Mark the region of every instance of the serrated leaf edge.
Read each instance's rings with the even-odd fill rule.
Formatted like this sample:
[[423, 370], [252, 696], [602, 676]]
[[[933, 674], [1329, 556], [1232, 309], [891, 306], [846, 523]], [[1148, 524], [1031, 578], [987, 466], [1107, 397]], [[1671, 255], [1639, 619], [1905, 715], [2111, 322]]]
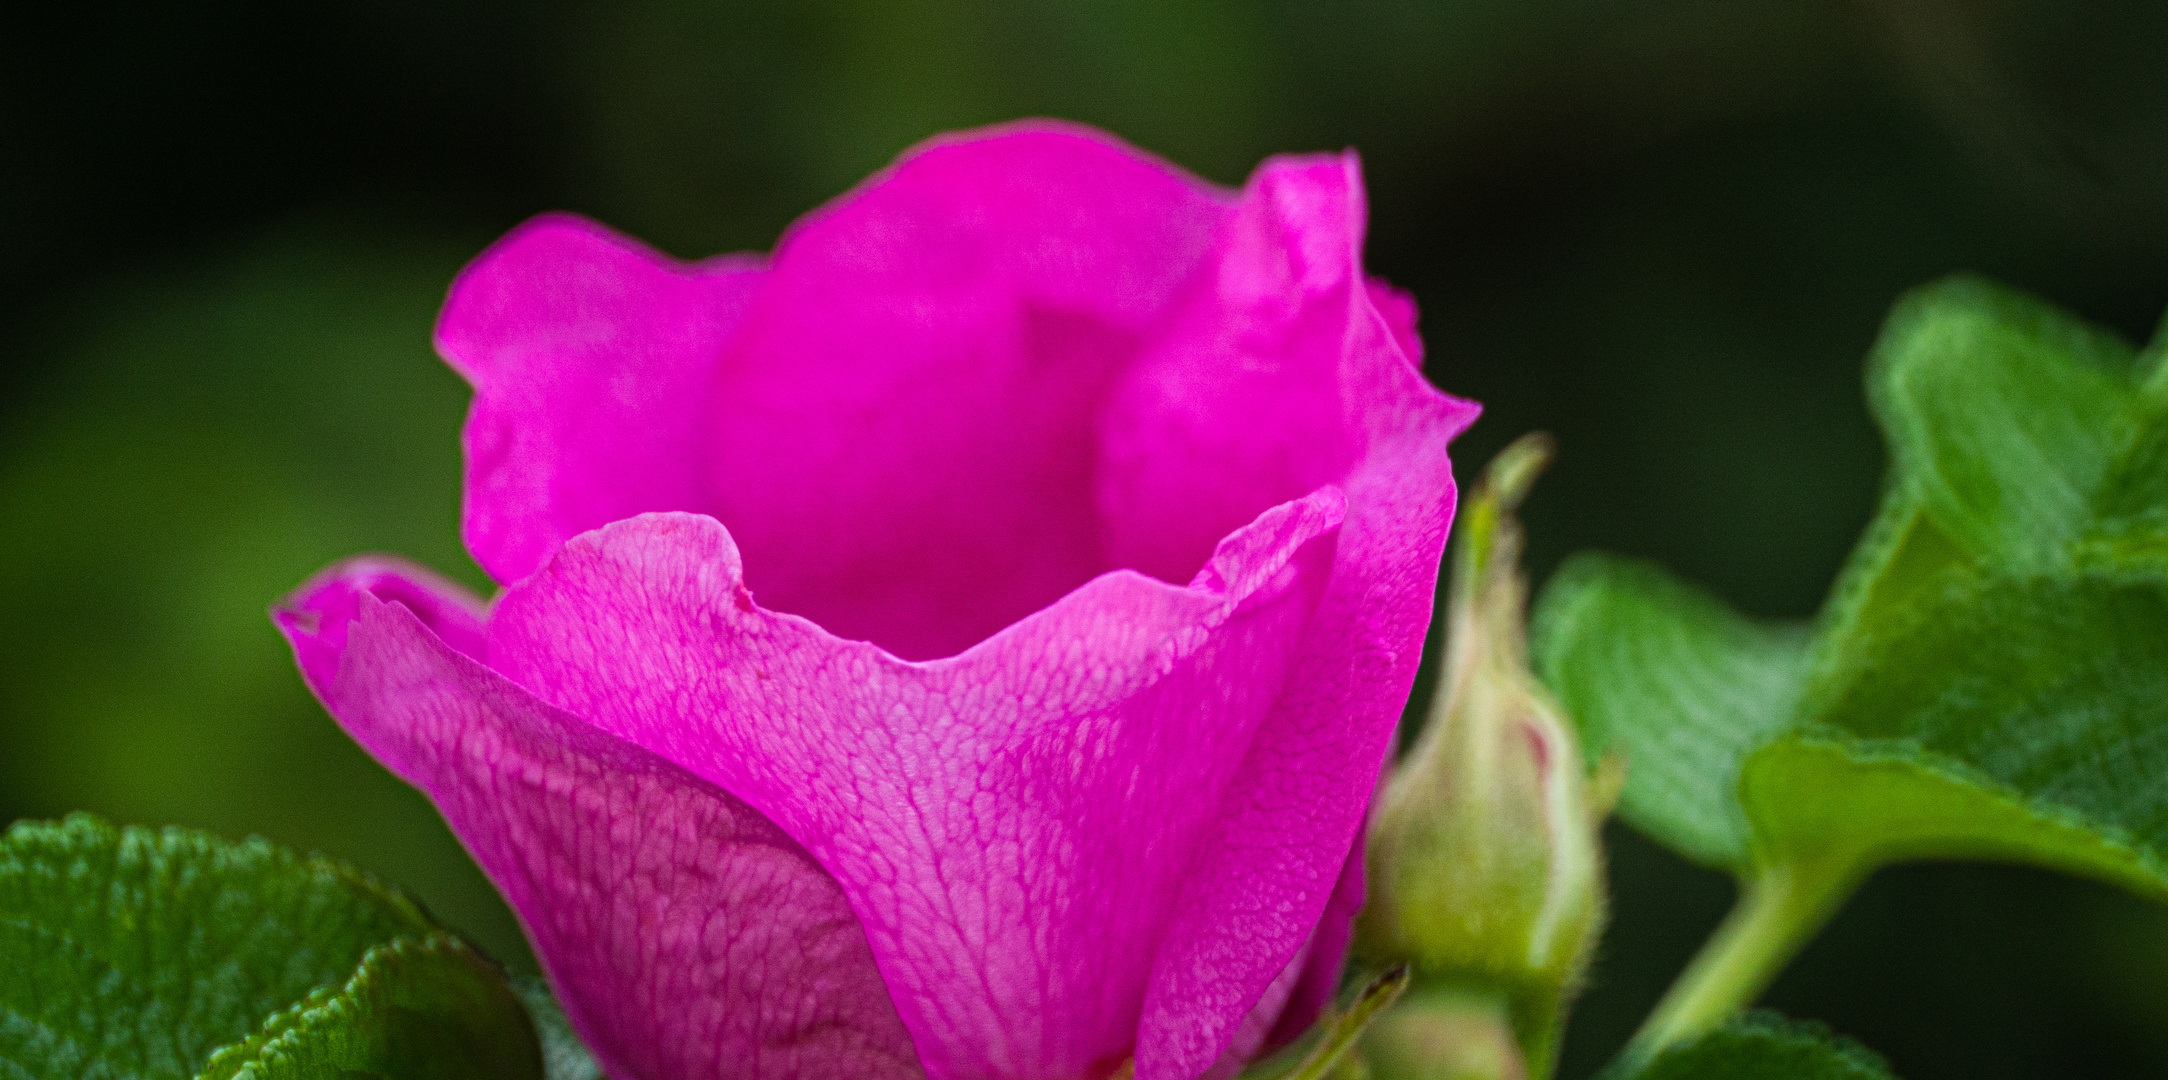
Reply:
[[299, 1002], [268, 1017], [255, 1035], [213, 1051], [196, 1080], [244, 1080], [255, 1075], [255, 1068], [292, 1053], [301, 1040], [316, 1032], [322, 1024], [338, 1023], [375, 980], [383, 975], [394, 965], [413, 957], [426, 958], [448, 955], [483, 963], [487, 960], [449, 931], [404, 935], [372, 947], [364, 955], [351, 976], [342, 985], [318, 987]]

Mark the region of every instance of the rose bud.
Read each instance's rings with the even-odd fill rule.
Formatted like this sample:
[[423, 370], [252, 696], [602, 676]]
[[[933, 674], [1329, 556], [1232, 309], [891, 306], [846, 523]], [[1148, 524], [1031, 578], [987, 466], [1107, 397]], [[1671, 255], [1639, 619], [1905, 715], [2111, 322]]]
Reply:
[[[1419, 737], [1382, 792], [1369, 832], [1370, 902], [1359, 920], [1358, 949], [1367, 956], [1411, 963], [1417, 984], [1372, 1035], [1387, 1057], [1414, 1058], [1404, 1047], [1464, 1040], [1481, 1060], [1496, 1060], [1500, 1031], [1482, 1031], [1486, 1013], [1470, 1002], [1491, 1001], [1490, 1022], [1508, 1027], [1523, 1059], [1503, 1062], [1498, 1077], [1546, 1076], [1565, 1006], [1576, 991], [1606, 912], [1599, 831], [1616, 771], [1592, 778], [1569, 722], [1527, 665], [1525, 634], [1526, 583], [1518, 565], [1522, 536], [1514, 511], [1551, 453], [1547, 438], [1534, 434], [1517, 441], [1494, 460], [1467, 502], [1457, 532], [1441, 678]], [[1427, 1056], [1445, 1069], [1452, 1054]]]

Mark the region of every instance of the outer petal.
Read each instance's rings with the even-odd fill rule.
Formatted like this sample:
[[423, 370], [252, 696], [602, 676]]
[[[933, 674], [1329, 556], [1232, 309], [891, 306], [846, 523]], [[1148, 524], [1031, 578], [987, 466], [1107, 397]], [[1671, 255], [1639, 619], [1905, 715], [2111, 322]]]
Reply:
[[1338, 990], [1356, 919], [1364, 903], [1365, 891], [1362, 833], [1360, 829], [1306, 950], [1301, 972], [1263, 1045], [1267, 1050], [1289, 1043], [1310, 1027]]
[[[1216, 824], [1220, 831], [1178, 905], [1146, 1005], [1138, 1050], [1138, 1080], [1194, 1077], [1229, 1045], [1242, 1008], [1260, 997], [1315, 928], [1343, 871], [1418, 662], [1455, 495], [1446, 444], [1473, 419], [1475, 408], [1431, 389], [1401, 345], [1413, 306], [1380, 311], [1359, 267], [1365, 210], [1357, 165], [1349, 157], [1274, 160], [1258, 172], [1218, 243], [1210, 289], [1201, 289], [1179, 326], [1129, 372], [1108, 414], [1101, 494], [1111, 545], [1125, 562], [1162, 574], [1182, 565], [1251, 507], [1327, 481], [1344, 484], [1350, 509], [1329, 587], [1287, 675], [1286, 690], [1254, 740]], [[1315, 961], [1335, 967], [1345, 938], [1326, 938]]]
[[706, 501], [705, 448], [717, 366], [762, 275], [756, 259], [740, 256], [682, 265], [577, 216], [553, 214], [534, 219], [500, 240], [464, 271], [452, 286], [436, 332], [439, 351], [477, 390], [463, 436], [467, 461], [463, 534], [470, 552], [499, 583], [514, 582], [536, 569], [565, 539], [591, 528], [645, 511], [704, 508]]
[[[1123, 571], [1105, 575], [958, 657], [928, 664], [906, 664], [868, 644], [840, 641], [809, 622], [760, 610], [740, 582], [737, 549], [711, 519], [655, 514], [573, 540], [549, 567], [504, 595], [491, 622], [491, 662], [541, 695], [741, 796], [805, 845], [844, 886], [929, 1075], [1026, 1080], [1103, 1076], [1133, 1051], [1137, 1019], [1181, 896], [1207, 855], [1200, 843], [1225, 840], [1215, 819], [1260, 724], [1287, 690], [1283, 678], [1329, 575], [1342, 499], [1332, 488], [1272, 510], [1232, 536], [1186, 589]], [[1230, 1029], [1253, 1002], [1221, 1002]], [[1290, 962], [1300, 937], [1277, 958], [1275, 972]]]
[[346, 729], [378, 759], [428, 794], [517, 911], [571, 1019], [611, 1076], [629, 1080], [868, 1077], [901, 1080], [922, 1076], [858, 924], [835, 881], [773, 824], [725, 791], [540, 701], [445, 643], [447, 637], [478, 629], [470, 601], [379, 561], [308, 586], [278, 617], [317, 693]]

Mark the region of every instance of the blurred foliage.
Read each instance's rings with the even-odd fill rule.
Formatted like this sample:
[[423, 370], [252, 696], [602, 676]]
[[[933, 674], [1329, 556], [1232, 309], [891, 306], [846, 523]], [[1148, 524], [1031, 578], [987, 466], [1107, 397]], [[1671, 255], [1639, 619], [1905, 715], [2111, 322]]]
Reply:
[[[430, 356], [427, 331], [449, 275], [494, 235], [544, 208], [581, 210], [685, 256], [768, 245], [787, 222], [933, 131], [1038, 113], [1095, 122], [1224, 183], [1275, 151], [1360, 148], [1372, 190], [1372, 268], [1417, 292], [1436, 381], [1489, 407], [1456, 456], [1472, 466], [1530, 427], [1558, 433], [1561, 460], [1525, 514], [1538, 579], [1567, 551], [1594, 546], [1656, 560], [1757, 616], [1805, 616], [1874, 508], [1882, 457], [1859, 394], [1862, 360], [1883, 313], [1902, 290], [1960, 268], [2003, 279], [2143, 341], [2168, 287], [2168, 7], [2151, 0], [1645, 0], [1296, 0], [809, 2], [337, 2], [308, 6], [147, 0], [124, 9], [14, 4], [0, 20], [0, 358], [0, 819], [91, 809], [128, 822], [187, 824], [328, 851], [403, 883], [498, 955], [525, 964], [515, 927], [421, 798], [368, 762], [307, 697], [263, 607], [324, 562], [362, 550], [394, 550], [481, 585], [456, 543], [460, 382]], [[1769, 1003], [1866, 1041], [1907, 1077], [2150, 1076], [2168, 1059], [2168, 928], [2159, 911], [2091, 886], [1990, 867], [1913, 867], [1880, 877], [1776, 986]], [[1622, 1040], [1727, 906], [1725, 883], [1613, 829], [1614, 923], [1567, 1041], [1562, 1075], [1588, 1076]]]

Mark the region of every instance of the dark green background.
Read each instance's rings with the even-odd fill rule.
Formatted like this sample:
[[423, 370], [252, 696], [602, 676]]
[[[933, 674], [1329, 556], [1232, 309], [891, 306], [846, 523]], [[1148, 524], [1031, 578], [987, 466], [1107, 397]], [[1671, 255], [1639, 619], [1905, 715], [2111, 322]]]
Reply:
[[[430, 356], [427, 333], [449, 275], [497, 233], [545, 208], [578, 209], [685, 256], [767, 246], [785, 224], [929, 133], [1034, 113], [1094, 122], [1227, 184], [1274, 151], [1359, 148], [1372, 186], [1372, 267], [1419, 295], [1434, 380], [1489, 407], [1457, 455], [1466, 469], [1532, 426], [1557, 432], [1564, 455], [1528, 510], [1536, 572], [1588, 545], [1656, 558], [1761, 615], [1807, 615], [1873, 504], [1882, 456], [1860, 394], [1860, 363], [1882, 313], [1900, 290], [1955, 269], [1981, 270], [2142, 338], [2168, 302], [2168, 4], [2031, 0], [1459, 0], [818, 3], [239, 3], [17, 7], [0, 25], [0, 819], [91, 809], [128, 822], [193, 824], [339, 854], [401, 881], [512, 964], [528, 963], [510, 919], [425, 805], [347, 742], [303, 690], [263, 607], [321, 564], [364, 549], [397, 551], [481, 584], [456, 542], [461, 383]], [[2168, 1070], [2168, 912], [2043, 874], [1977, 867], [1916, 867], [1878, 878], [1772, 992], [1770, 1003], [1864, 1039], [1910, 1078], [2155, 1077]], [[1565, 1076], [1584, 1077], [1621, 1041], [1728, 902], [1728, 885], [1621, 833], [1613, 846], [1617, 919], [1568, 1042]]]

